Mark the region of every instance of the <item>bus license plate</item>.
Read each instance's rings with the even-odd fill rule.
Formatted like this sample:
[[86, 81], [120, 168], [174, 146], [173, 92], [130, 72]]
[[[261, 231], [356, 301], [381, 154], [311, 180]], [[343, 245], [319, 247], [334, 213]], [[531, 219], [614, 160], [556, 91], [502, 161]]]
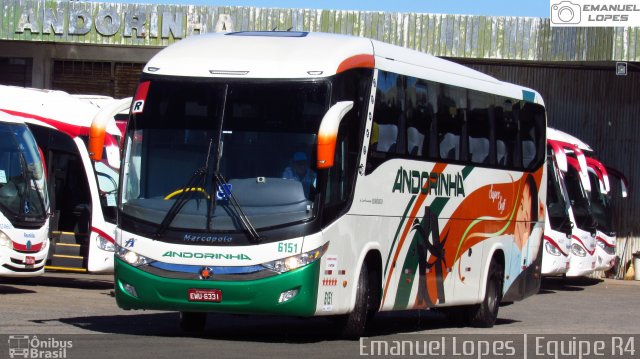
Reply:
[[31, 256], [26, 256], [24, 261], [25, 265], [35, 265], [35, 257]]
[[222, 291], [217, 289], [188, 289], [188, 300], [191, 302], [221, 302], [222, 298]]

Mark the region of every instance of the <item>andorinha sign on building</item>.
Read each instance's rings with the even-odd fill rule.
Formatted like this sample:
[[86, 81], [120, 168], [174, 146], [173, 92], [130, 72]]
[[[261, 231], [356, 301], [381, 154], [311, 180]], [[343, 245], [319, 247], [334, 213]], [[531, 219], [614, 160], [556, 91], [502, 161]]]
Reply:
[[[28, 31], [33, 34], [78, 35], [85, 35], [94, 30], [100, 35], [105, 37], [114, 36], [119, 33], [126, 37], [145, 37], [170, 39], [169, 38], [179, 39], [185, 37], [186, 33], [191, 34], [205, 32], [208, 26], [209, 19], [205, 16], [187, 16], [187, 13], [180, 11], [171, 12], [165, 11], [161, 13], [153, 12], [147, 13], [135, 8], [119, 11], [115, 8], [99, 9], [96, 14], [84, 9], [62, 8], [52, 6], [45, 8], [38, 13], [34, 7], [26, 7], [21, 9], [19, 20], [15, 27], [15, 33], [22, 33]], [[215, 25], [215, 32], [233, 30], [233, 22], [228, 14], [220, 14]]]
[[[292, 8], [287, 9], [232, 6], [207, 6], [117, 3], [51, 0], [0, 0], [0, 40], [102, 45], [163, 47], [188, 36], [210, 32], [287, 30], [335, 33], [366, 37], [439, 56], [465, 58], [543, 61], [640, 61], [640, 27], [603, 28], [567, 27], [550, 27], [550, 18], [512, 17], [388, 12]], [[565, 16], [566, 8], [559, 8], [558, 14]]]

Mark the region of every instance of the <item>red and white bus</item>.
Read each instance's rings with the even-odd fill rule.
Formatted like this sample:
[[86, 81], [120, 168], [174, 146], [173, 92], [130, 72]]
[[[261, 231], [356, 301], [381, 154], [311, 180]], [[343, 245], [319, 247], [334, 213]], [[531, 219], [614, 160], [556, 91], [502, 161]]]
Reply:
[[46, 171], [42, 161], [42, 157], [35, 140], [27, 125], [19, 119], [4, 113], [0, 111], [0, 277], [30, 277], [40, 275], [44, 272], [45, 263], [49, 249], [49, 201], [46, 177]]
[[[91, 162], [87, 146], [92, 119], [105, 111], [89, 102], [60, 91], [42, 90], [9, 86], [0, 86], [0, 111], [21, 119], [28, 125], [46, 159], [51, 203], [51, 208], [55, 215], [52, 224], [52, 253], [46, 269], [82, 272], [113, 272], [114, 235], [116, 208], [116, 196], [119, 178], [120, 152], [119, 146], [121, 133], [113, 120], [107, 124], [103, 161]], [[121, 108], [128, 108], [130, 102], [123, 101]]]
[[[611, 182], [610, 177], [618, 179], [620, 185], [622, 198], [627, 196], [627, 180], [620, 172], [608, 167], [596, 158], [596, 154], [593, 148], [580, 139], [565, 133], [559, 135], [568, 152], [577, 152], [581, 151], [584, 155], [584, 163], [579, 164], [583, 171], [585, 167], [589, 181], [589, 185], [587, 191], [589, 195], [591, 211], [594, 218], [597, 224], [596, 241], [596, 264], [594, 270], [599, 271], [610, 269], [615, 263], [616, 243], [617, 245], [616, 233], [613, 227], [613, 211], [611, 205], [612, 197]], [[571, 146], [578, 149], [576, 151], [572, 150]], [[613, 176], [608, 175], [610, 171]]]
[[570, 265], [572, 238], [574, 223], [573, 215], [570, 201], [565, 184], [564, 176], [567, 171], [567, 159], [563, 149], [557, 145], [549, 143], [548, 147], [547, 164], [547, 198], [546, 202], [547, 214], [545, 225], [543, 245], [542, 274], [545, 276], [554, 276], [566, 274]]

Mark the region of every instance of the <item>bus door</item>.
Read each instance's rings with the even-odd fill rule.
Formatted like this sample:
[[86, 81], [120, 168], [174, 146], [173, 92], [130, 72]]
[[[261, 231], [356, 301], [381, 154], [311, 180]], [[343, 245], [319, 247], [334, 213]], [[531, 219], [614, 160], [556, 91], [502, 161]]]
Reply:
[[54, 214], [54, 219], [51, 224], [51, 250], [46, 269], [80, 271], [85, 271], [86, 265], [91, 225], [91, 199], [87, 177], [77, 145], [69, 135], [51, 128], [34, 125], [29, 126], [45, 156], [49, 176], [48, 180], [51, 202], [51, 207]]

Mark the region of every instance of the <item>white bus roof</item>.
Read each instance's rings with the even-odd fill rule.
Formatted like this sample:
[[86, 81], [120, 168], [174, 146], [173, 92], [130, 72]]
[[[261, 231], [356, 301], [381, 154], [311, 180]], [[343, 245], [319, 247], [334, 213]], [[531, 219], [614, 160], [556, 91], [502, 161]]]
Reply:
[[4, 112], [0, 111], [0, 122], [3, 123], [26, 124], [25, 123], [22, 119], [21, 119], [17, 117], [10, 115]]
[[547, 129], [547, 136], [549, 140], [559, 141], [571, 144], [583, 151], [589, 152], [593, 152], [593, 149], [587, 144], [574, 136], [559, 130], [549, 127]]
[[[0, 85], [0, 110], [21, 118], [26, 122], [56, 128], [64, 132], [66, 127], [89, 129], [95, 115], [100, 111], [99, 107], [84, 99], [78, 98], [62, 91], [47, 90]], [[119, 136], [123, 135], [113, 120], [106, 129], [110, 134]]]
[[340, 67], [348, 59], [361, 55], [373, 56], [376, 68], [449, 84], [543, 104], [541, 96], [534, 90], [500, 81], [488, 75], [453, 62], [442, 59], [413, 50], [365, 38], [335, 34], [273, 31], [274, 32], [249, 32], [217, 33], [194, 36], [180, 41], [164, 49], [151, 59], [142, 71], [151, 74], [175, 76], [219, 78], [280, 78], [284, 79], [319, 78], [335, 75]]

